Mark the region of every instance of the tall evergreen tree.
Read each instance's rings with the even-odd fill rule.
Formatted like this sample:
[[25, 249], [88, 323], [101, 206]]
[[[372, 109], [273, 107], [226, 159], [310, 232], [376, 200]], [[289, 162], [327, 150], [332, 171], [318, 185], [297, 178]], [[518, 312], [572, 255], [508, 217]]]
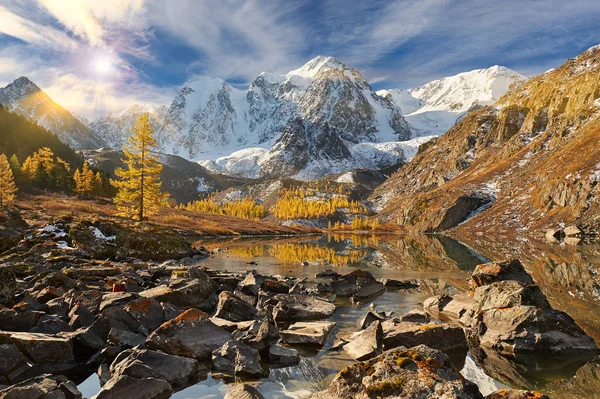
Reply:
[[8, 160], [5, 154], [0, 154], [0, 207], [8, 204], [13, 201], [17, 190], [14, 180], [13, 173]]
[[153, 152], [157, 144], [153, 132], [148, 113], [144, 113], [138, 118], [133, 127], [127, 143], [123, 147], [125, 168], [116, 168], [115, 175], [121, 179], [110, 181], [118, 190], [115, 200], [116, 205], [122, 215], [139, 220], [144, 220], [150, 215], [155, 214], [168, 198], [168, 194], [161, 191], [160, 175], [163, 167], [159, 162], [157, 154]]

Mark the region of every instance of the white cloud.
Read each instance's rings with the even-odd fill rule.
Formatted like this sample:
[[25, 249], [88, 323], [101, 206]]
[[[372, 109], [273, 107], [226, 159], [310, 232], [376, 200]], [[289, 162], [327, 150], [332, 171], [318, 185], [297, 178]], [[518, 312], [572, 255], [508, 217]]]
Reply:
[[8, 35], [37, 46], [48, 47], [57, 50], [72, 50], [77, 48], [79, 44], [62, 31], [48, 26], [41, 25], [35, 22], [26, 19], [16, 14], [1, 6], [0, 7], [0, 33]]

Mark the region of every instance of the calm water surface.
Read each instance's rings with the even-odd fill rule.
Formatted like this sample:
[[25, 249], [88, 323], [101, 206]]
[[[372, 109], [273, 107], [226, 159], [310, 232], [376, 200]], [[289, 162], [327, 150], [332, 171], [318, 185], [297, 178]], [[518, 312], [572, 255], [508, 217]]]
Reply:
[[[221, 239], [201, 242], [209, 249], [222, 249], [215, 256], [202, 261], [201, 265], [214, 269], [237, 271], [256, 270], [262, 274], [300, 277], [308, 277], [308, 286], [317, 284], [316, 273], [328, 269], [333, 269], [342, 274], [358, 268], [366, 269], [377, 278], [408, 279], [419, 279], [422, 285], [419, 289], [391, 291], [364, 303], [354, 304], [347, 299], [336, 299], [337, 310], [330, 320], [336, 322], [337, 328], [321, 350], [296, 347], [303, 356], [301, 364], [295, 367], [271, 369], [268, 378], [257, 381], [257, 387], [266, 398], [299, 398], [314, 390], [324, 389], [340, 369], [354, 362], [341, 351], [330, 350], [336, 336], [344, 336], [358, 330], [357, 321], [374, 305], [378, 311], [390, 311], [397, 315], [422, 307], [422, 302], [429, 296], [444, 293], [454, 294], [468, 289], [467, 279], [476, 265], [492, 260], [519, 258], [540, 286], [554, 307], [570, 314], [585, 331], [600, 344], [600, 246], [594, 245], [569, 246], [522, 240], [511, 241], [476, 237], [467, 245], [448, 237], [416, 236], [363, 236], [359, 237], [320, 237], [285, 239]], [[545, 364], [544, 359], [508, 359], [489, 356], [484, 364], [478, 364], [470, 354], [454, 354], [452, 360], [467, 378], [478, 384], [484, 395], [502, 387], [542, 390], [555, 397], [578, 398], [573, 383], [600, 387], [600, 381], [575, 379], [566, 384], [559, 380], [570, 378], [583, 363], [573, 359]], [[230, 386], [209, 376], [205, 381], [177, 393], [172, 397], [180, 399], [223, 398]], [[93, 396], [99, 389], [98, 377], [94, 375], [79, 386], [86, 397]]]

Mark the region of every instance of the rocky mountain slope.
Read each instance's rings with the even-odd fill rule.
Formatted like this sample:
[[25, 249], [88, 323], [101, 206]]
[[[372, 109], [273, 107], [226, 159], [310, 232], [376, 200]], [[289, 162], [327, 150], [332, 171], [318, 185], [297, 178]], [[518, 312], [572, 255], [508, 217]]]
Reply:
[[142, 105], [134, 104], [115, 116], [110, 114], [96, 119], [87, 126], [104, 140], [111, 148], [117, 149], [121, 149], [127, 138], [133, 125], [142, 113], [149, 113], [150, 117], [150, 121], [155, 129], [160, 129], [167, 111], [167, 106], [155, 106], [147, 104]]
[[20, 77], [5, 87], [0, 89], [0, 104], [4, 105], [10, 111], [20, 114], [57, 135], [61, 141], [76, 149], [92, 149], [106, 146], [106, 142], [101, 139], [78, 119], [51, 99], [48, 95], [26, 77]]
[[383, 97], [389, 97], [401, 110], [402, 114], [411, 126], [413, 133], [418, 136], [442, 135], [469, 111], [478, 106], [491, 105], [507, 92], [512, 83], [525, 81], [527, 78], [508, 68], [496, 65], [486, 69], [479, 69], [439, 79], [428, 83], [420, 87], [404, 91], [399, 89], [381, 90], [376, 93]]
[[562, 66], [514, 87], [493, 106], [487, 106], [472, 112], [443, 136], [422, 146], [415, 158], [377, 189], [371, 198], [382, 219], [395, 221], [411, 229], [423, 231], [435, 231], [455, 229], [465, 232], [490, 232], [513, 235], [546, 227], [575, 222], [590, 230], [600, 225], [600, 207], [597, 200], [600, 175], [600, 123], [600, 46], [596, 46], [569, 60]]

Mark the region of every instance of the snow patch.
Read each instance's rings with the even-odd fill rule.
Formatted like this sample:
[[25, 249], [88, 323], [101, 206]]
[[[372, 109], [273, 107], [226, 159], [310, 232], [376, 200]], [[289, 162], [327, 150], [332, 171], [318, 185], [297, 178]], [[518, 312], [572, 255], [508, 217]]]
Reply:
[[98, 228], [93, 226], [89, 226], [89, 230], [94, 234], [95, 238], [100, 240], [107, 241], [115, 241], [116, 239], [116, 235], [109, 236], [105, 236]]

